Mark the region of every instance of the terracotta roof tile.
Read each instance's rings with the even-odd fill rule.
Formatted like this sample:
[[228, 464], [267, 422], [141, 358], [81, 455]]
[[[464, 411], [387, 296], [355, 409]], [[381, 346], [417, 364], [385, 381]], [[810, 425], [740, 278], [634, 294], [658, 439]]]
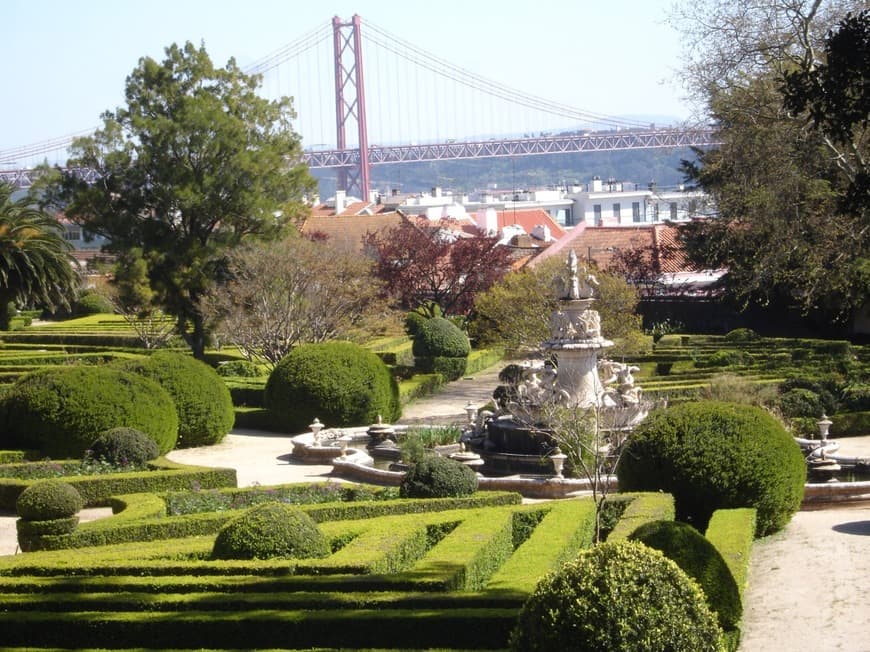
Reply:
[[362, 253], [364, 249], [363, 244], [363, 238], [369, 232], [377, 232], [396, 227], [405, 219], [403, 215], [396, 212], [371, 215], [329, 216], [314, 214], [305, 220], [300, 229], [302, 233], [307, 235], [322, 234], [326, 236], [329, 241], [346, 251]]

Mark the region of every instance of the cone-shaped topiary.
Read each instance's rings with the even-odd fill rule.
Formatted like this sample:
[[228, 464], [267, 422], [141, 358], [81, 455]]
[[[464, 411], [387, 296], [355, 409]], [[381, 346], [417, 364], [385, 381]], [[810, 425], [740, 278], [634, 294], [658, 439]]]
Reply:
[[524, 605], [511, 638], [511, 649], [516, 652], [563, 652], [567, 650], [606, 650], [610, 652], [631, 652], [661, 650], [672, 652], [715, 652], [723, 649], [722, 633], [697, 584], [660, 552], [637, 542], [622, 541], [600, 544], [582, 552], [576, 560], [568, 563], [544, 578]]
[[662, 520], [644, 524], [633, 532], [629, 537], [661, 552], [679, 566], [686, 574], [697, 582], [706, 596], [710, 609], [716, 613], [720, 626], [725, 630], [732, 630], [737, 626], [742, 615], [742, 605], [738, 586], [726, 562], [715, 546], [691, 526], [680, 522]]
[[780, 423], [763, 409], [741, 404], [710, 402], [699, 402], [677, 405], [651, 414], [632, 434], [620, 459], [617, 474], [621, 491], [663, 491], [674, 495], [677, 518], [704, 531], [713, 511], [724, 508], [754, 507], [757, 511], [756, 536], [762, 536], [782, 528], [801, 504], [806, 476], [806, 465], [798, 445]]
[[18, 497], [16, 503], [16, 510], [20, 518], [31, 521], [48, 521], [72, 517], [80, 511], [85, 504], [79, 492], [71, 485], [58, 479], [49, 479], [36, 482], [25, 489]]
[[477, 476], [473, 470], [460, 462], [436, 455], [431, 454], [423, 457], [411, 466], [403, 478], [400, 488], [400, 496], [411, 498], [428, 498], [459, 497], [473, 494], [477, 489], [479, 482]]
[[155, 442], [144, 433], [134, 428], [120, 427], [104, 431], [93, 443], [90, 448], [90, 458], [96, 460], [102, 460], [114, 466], [121, 467], [129, 466], [138, 467], [144, 466], [146, 462], [155, 458], [159, 455], [159, 450]]
[[39, 450], [43, 455], [55, 458], [81, 458], [100, 433], [108, 429], [121, 426], [133, 427], [144, 432], [156, 442], [161, 453], [172, 450], [176, 442], [178, 423], [173, 402], [168, 393], [153, 380], [115, 368], [103, 366], [74, 366], [51, 368], [33, 372], [19, 379], [3, 397], [5, 424], [0, 429], [0, 448], [22, 448]]
[[178, 434], [177, 447], [190, 447], [211, 445], [220, 442], [232, 428], [235, 416], [231, 395], [225, 383], [213, 368], [189, 355], [176, 352], [161, 351], [144, 358], [120, 362], [121, 368], [150, 378], [162, 386], [173, 399], [178, 417]]
[[218, 534], [213, 547], [212, 559], [252, 559], [324, 557], [330, 553], [328, 542], [311, 517], [300, 509], [284, 503], [270, 502], [252, 507], [225, 525]]
[[275, 368], [267, 381], [264, 398], [266, 407], [274, 416], [275, 425], [293, 432], [305, 431], [314, 418], [331, 427], [367, 425], [375, 422], [380, 414], [385, 422], [395, 421], [401, 415], [397, 385], [388, 368], [377, 355], [355, 344], [347, 342], [328, 342], [300, 346], [292, 350]]

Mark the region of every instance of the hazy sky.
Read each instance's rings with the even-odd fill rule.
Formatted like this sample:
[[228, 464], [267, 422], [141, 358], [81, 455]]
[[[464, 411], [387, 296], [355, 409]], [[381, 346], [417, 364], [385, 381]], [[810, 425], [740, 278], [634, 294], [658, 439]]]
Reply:
[[[446, 60], [479, 75], [570, 106], [606, 115], [649, 114], [687, 118], [691, 111], [674, 79], [679, 62], [678, 35], [664, 22], [671, 0], [614, 0], [598, 2], [579, 0], [439, 0], [425, 3], [412, 0], [335, 0], [329, 4], [312, 0], [244, 0], [148, 0], [4, 0], [0, 5], [0, 62], [4, 91], [0, 129], [0, 150], [56, 138], [97, 126], [101, 112], [122, 104], [124, 81], [142, 55], [162, 59], [164, 47], [174, 42], [203, 41], [214, 62], [223, 65], [232, 55], [243, 68], [338, 16], [348, 19], [355, 13], [370, 22]], [[330, 87], [324, 101], [332, 102]]]

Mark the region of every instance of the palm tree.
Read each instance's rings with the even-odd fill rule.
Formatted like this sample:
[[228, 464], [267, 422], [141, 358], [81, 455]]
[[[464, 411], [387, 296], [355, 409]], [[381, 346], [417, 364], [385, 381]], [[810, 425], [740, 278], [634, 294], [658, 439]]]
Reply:
[[40, 304], [52, 309], [57, 306], [69, 307], [69, 300], [77, 291], [80, 281], [71, 252], [72, 246], [63, 238], [63, 230], [56, 219], [35, 207], [26, 199], [12, 201], [12, 185], [0, 182], [0, 329], [8, 330], [10, 321], [9, 304]]

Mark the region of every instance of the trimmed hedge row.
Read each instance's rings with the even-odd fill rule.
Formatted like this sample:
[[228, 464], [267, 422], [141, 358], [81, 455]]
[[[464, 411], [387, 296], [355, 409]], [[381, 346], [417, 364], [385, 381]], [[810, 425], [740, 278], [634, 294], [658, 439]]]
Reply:
[[595, 504], [589, 499], [558, 501], [546, 505], [546, 513], [527, 540], [519, 546], [515, 554], [495, 572], [485, 587], [489, 590], [495, 590], [507, 593], [530, 594], [541, 577], [576, 556], [578, 552], [592, 544], [595, 528]]
[[[413, 518], [393, 516], [321, 523], [320, 527], [336, 551], [327, 558], [303, 560], [207, 561], [214, 535], [164, 541], [158, 546], [146, 543], [124, 544], [97, 550], [64, 550], [0, 559], [0, 647], [58, 645], [84, 647], [97, 636], [104, 647], [270, 648], [285, 645], [291, 635], [293, 647], [380, 647], [414, 649], [420, 646], [475, 649], [505, 648], [519, 608], [538, 577], [590, 544], [595, 510], [589, 498], [519, 506], [515, 493], [505, 507], [446, 510]], [[673, 509], [659, 494], [619, 496], [627, 502], [626, 519], [654, 518]], [[139, 498], [126, 496], [115, 499], [136, 510]], [[457, 503], [473, 504], [479, 495]], [[442, 592], [447, 586], [460, 592]]]
[[637, 528], [650, 522], [664, 520], [675, 520], [675, 505], [673, 496], [665, 493], [620, 493], [607, 500], [626, 500], [630, 501], [622, 513], [621, 517], [607, 538], [609, 542], [628, 538]]
[[[237, 486], [236, 470], [230, 469], [199, 467], [180, 464], [162, 458], [149, 462], [149, 467], [154, 470], [107, 474], [91, 476], [70, 476], [62, 479], [76, 488], [82, 496], [86, 506], [90, 507], [103, 505], [112, 496], [127, 494], [150, 492], [156, 493], [177, 490], [188, 490], [194, 487], [207, 489]], [[0, 478], [0, 508], [12, 510], [19, 495], [34, 481], [20, 480], [12, 478]]]
[[[75, 532], [64, 536], [46, 537], [41, 541], [41, 550], [52, 550], [87, 547], [215, 534], [226, 522], [238, 514], [238, 509], [170, 517], [160, 517], [138, 519], [113, 517], [82, 524]], [[509, 492], [479, 492], [473, 496], [464, 498], [426, 499], [400, 499], [385, 501], [350, 503], [329, 503], [301, 506], [316, 522], [321, 523], [326, 521], [366, 519], [387, 515], [416, 514], [486, 506], [513, 505], [521, 501], [520, 495]], [[134, 500], [127, 495], [126, 500]]]

